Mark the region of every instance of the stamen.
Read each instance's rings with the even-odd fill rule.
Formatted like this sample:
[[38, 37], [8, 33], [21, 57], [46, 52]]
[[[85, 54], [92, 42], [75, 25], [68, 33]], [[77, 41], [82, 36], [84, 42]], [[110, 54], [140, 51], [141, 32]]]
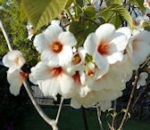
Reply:
[[51, 45], [50, 43], [50, 48], [53, 52], [58, 54], [59, 53], [61, 52], [63, 48], [63, 44], [61, 42], [57, 41], [53, 42]]

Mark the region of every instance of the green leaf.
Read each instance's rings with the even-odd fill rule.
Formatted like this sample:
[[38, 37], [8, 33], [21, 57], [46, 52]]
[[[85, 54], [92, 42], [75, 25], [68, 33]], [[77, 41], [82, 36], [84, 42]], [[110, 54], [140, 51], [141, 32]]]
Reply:
[[132, 21], [132, 16], [131, 18], [130, 14], [126, 8], [124, 8], [124, 6], [117, 4], [113, 4], [104, 9], [100, 12], [100, 15], [104, 17], [105, 21], [106, 22], [110, 22], [112, 18], [116, 16], [117, 14], [119, 16], [121, 21], [125, 20], [126, 21], [127, 21], [130, 26], [130, 28], [133, 28]]
[[112, 23], [116, 28], [117, 30], [119, 28], [122, 23], [122, 22], [119, 16], [117, 15], [116, 15], [113, 17], [112, 18], [110, 21], [111, 25]]
[[94, 8], [90, 6], [86, 8], [84, 12], [85, 16], [89, 17], [91, 19], [95, 17], [96, 16], [96, 12]]
[[136, 6], [141, 10], [144, 15], [146, 10], [146, 9], [143, 4], [144, 0], [129, 0], [129, 4], [132, 4]]
[[125, 0], [105, 0], [105, 2], [107, 6], [111, 4], [119, 4]]
[[74, 0], [68, 0], [68, 2], [67, 2], [65, 7], [66, 9], [70, 7]]
[[65, 7], [65, 6], [68, 1], [69, 0], [22, 0], [22, 3], [24, 11], [27, 17], [30, 21], [36, 30], [40, 29], [42, 26], [47, 24], [53, 19], [58, 16]]

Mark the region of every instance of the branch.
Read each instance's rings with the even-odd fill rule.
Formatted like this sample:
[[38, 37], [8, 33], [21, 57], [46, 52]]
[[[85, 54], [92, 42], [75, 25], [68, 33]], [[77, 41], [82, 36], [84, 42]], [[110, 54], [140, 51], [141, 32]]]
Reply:
[[[32, 102], [35, 108], [41, 117], [54, 129], [52, 130], [58, 130], [57, 126], [57, 122], [56, 121], [51, 119], [43, 112], [41, 108], [35, 100], [30, 89], [28, 88], [30, 88], [26, 80], [23, 84], [26, 90], [28, 95]], [[12, 51], [13, 50], [11, 45], [10, 40], [6, 31], [3, 24], [2, 20], [0, 18], [0, 27], [6, 40], [9, 50]]]
[[97, 106], [97, 115], [99, 123], [101, 130], [104, 130], [101, 119], [101, 110], [100, 106]]
[[12, 51], [12, 46], [9, 39], [8, 35], [5, 29], [1, 18], [0, 19], [0, 27], [5, 38], [7, 43], [7, 45], [10, 51]]
[[134, 82], [130, 96], [126, 110], [126, 111], [123, 118], [121, 123], [118, 129], [118, 130], [122, 130], [123, 127], [127, 119], [128, 114], [131, 103], [134, 93], [136, 85], [138, 80], [139, 74], [138, 70], [136, 70], [135, 81]]

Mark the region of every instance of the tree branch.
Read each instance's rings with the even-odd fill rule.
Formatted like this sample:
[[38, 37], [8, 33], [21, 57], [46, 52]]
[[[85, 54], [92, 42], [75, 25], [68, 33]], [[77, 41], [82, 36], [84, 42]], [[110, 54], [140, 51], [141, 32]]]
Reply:
[[138, 80], [139, 74], [138, 70], [136, 70], [135, 81], [134, 82], [130, 96], [126, 110], [126, 111], [123, 118], [121, 123], [118, 129], [118, 130], [122, 130], [123, 127], [127, 119], [128, 114], [131, 103], [134, 93], [136, 85]]

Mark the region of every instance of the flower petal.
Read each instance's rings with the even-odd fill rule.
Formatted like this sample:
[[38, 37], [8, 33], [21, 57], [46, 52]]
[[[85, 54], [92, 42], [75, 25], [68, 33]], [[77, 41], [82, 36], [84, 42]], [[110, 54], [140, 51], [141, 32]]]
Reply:
[[21, 52], [16, 50], [14, 50], [9, 52], [3, 57], [3, 59], [2, 60], [4, 65], [7, 67], [17, 69], [21, 68], [24, 64], [25, 62], [25, 60]]
[[72, 47], [76, 45], [77, 42], [74, 36], [71, 32], [64, 32], [60, 33], [60, 34], [58, 38], [64, 45], [67, 45]]
[[87, 52], [88, 53], [92, 55], [94, 54], [97, 44], [97, 41], [96, 43], [97, 39], [95, 33], [91, 33], [91, 35], [90, 33], [84, 43], [84, 47]]
[[105, 40], [103, 41], [109, 42], [112, 38], [115, 32], [115, 28], [114, 25], [106, 23], [102, 25], [96, 30], [96, 32], [95, 33], [98, 39], [98, 41]]

